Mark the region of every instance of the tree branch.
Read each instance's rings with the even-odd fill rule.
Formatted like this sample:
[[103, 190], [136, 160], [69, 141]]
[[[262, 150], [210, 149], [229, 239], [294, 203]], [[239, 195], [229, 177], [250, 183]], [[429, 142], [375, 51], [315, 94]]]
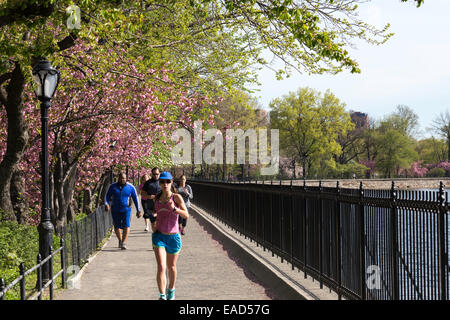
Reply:
[[54, 11], [54, 5], [48, 4], [35, 4], [29, 5], [24, 8], [19, 7], [8, 10], [4, 16], [0, 16], [0, 27], [11, 24], [17, 21], [35, 17], [39, 16], [43, 17], [47, 17], [51, 15]]
[[70, 33], [70, 34], [60, 41], [58, 42], [58, 46], [60, 50], [61, 51], [65, 50], [73, 46], [74, 46], [75, 42], [76, 41], [78, 37], [74, 33]]
[[11, 79], [13, 73], [9, 72], [1, 75], [0, 76], [0, 103], [6, 106], [7, 102], [7, 95], [3, 87], [2, 86], [3, 82], [7, 81], [7, 80]]

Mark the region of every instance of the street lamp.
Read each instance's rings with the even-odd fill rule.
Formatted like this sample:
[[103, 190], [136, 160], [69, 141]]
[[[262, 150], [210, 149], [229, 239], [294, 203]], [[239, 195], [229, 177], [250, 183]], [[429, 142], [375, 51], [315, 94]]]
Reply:
[[[49, 176], [48, 153], [48, 110], [50, 107], [50, 101], [54, 94], [59, 83], [60, 75], [59, 71], [53, 68], [48, 60], [41, 60], [33, 69], [32, 73], [36, 86], [35, 92], [37, 97], [41, 102], [41, 137], [42, 153], [41, 157], [42, 179], [42, 197], [41, 220], [38, 227], [39, 235], [39, 252], [43, 260], [49, 255], [50, 251], [49, 249], [53, 242], [53, 225], [51, 221], [49, 195]], [[42, 274], [43, 282], [46, 283], [49, 279], [49, 270], [47, 262], [42, 269]]]

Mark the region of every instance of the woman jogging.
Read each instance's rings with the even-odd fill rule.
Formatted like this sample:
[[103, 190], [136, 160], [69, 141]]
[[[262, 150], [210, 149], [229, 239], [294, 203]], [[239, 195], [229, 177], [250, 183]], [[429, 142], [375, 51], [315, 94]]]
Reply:
[[[191, 187], [188, 185], [186, 185], [186, 178], [184, 174], [180, 176], [179, 181], [179, 185], [177, 189], [179, 195], [180, 194], [181, 195], [183, 199], [187, 209], [187, 211], [189, 211], [190, 205], [190, 200], [193, 199], [193, 193]], [[186, 219], [181, 216], [179, 216], [179, 224], [181, 236], [185, 234], [185, 229], [187, 221], [187, 219]]]
[[[163, 300], [175, 300], [175, 285], [177, 274], [176, 264], [181, 248], [181, 238], [179, 233], [178, 216], [188, 219], [189, 215], [182, 197], [177, 193], [172, 184], [173, 180], [171, 173], [166, 171], [161, 173], [159, 179], [159, 183], [161, 187], [161, 191], [156, 195], [155, 200], [156, 222], [155, 226], [156, 230], [152, 235], [152, 239], [155, 255], [157, 262], [157, 283], [160, 295], [159, 298]], [[169, 284], [166, 292], [166, 283], [165, 272], [168, 268]]]

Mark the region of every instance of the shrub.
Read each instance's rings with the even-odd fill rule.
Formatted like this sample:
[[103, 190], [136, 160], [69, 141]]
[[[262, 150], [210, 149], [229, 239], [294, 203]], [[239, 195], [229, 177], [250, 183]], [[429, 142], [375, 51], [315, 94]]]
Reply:
[[445, 175], [445, 170], [443, 168], [439, 168], [437, 167], [428, 171], [427, 176], [430, 177], [444, 177]]
[[[36, 226], [20, 224], [14, 221], [4, 221], [0, 223], [0, 278], [4, 278], [6, 286], [19, 276], [19, 267], [20, 263], [24, 263], [26, 271], [36, 264], [39, 251], [39, 235]], [[27, 290], [31, 290], [36, 282], [36, 272], [33, 272], [30, 276], [26, 278], [26, 283]], [[6, 293], [6, 299], [19, 299], [18, 288], [17, 284], [14, 289]], [[53, 240], [53, 248], [59, 248], [59, 238], [54, 235]], [[55, 263], [59, 263], [59, 258], [55, 256]], [[55, 265], [54, 269], [56, 272], [59, 268]]]

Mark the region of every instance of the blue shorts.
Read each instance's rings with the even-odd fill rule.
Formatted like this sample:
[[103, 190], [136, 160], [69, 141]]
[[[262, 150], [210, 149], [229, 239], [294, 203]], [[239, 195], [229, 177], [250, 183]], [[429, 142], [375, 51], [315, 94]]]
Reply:
[[170, 254], [177, 254], [180, 252], [182, 244], [181, 239], [179, 233], [169, 235], [161, 233], [162, 232], [154, 232], [152, 235], [152, 239], [153, 247], [161, 248], [165, 248], [166, 252]]
[[123, 212], [112, 211], [112, 217], [115, 230], [116, 229], [120, 229], [129, 228], [130, 226], [130, 224], [131, 210], [127, 210], [129, 211]]

